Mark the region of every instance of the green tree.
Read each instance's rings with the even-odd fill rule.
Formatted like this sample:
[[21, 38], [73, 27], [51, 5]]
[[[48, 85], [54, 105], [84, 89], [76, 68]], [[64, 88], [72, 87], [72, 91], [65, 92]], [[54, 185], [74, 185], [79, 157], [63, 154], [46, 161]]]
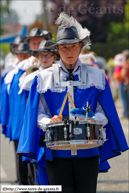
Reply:
[[9, 14], [9, 9], [8, 8], [10, 4], [10, 1], [12, 0], [0, 0], [0, 35], [2, 35], [4, 31], [3, 30], [2, 25], [3, 27], [3, 17], [5, 14]]
[[10, 9], [10, 4], [12, 0], [0, 0], [0, 34], [1, 36], [4, 32], [3, 27], [2, 29], [4, 22], [5, 24], [6, 20], [5, 18], [9, 18], [10, 16], [10, 11], [9, 7]]
[[108, 26], [107, 27], [108, 34], [107, 38], [107, 42], [117, 42], [121, 43], [123, 42], [127, 42], [127, 41], [129, 37], [129, 0], [127, 0], [127, 4], [125, 6], [125, 17], [122, 23], [118, 22], [120, 23], [116, 22], [110, 22]]

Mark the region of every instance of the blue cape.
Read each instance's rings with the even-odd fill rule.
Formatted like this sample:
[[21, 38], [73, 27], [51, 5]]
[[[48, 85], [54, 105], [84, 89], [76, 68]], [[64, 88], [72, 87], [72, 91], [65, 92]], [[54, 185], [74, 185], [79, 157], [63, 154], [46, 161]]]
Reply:
[[[34, 159], [38, 162], [40, 166], [45, 167], [45, 161], [42, 161], [42, 159], [44, 152], [44, 148], [40, 147], [39, 146], [40, 130], [41, 129], [37, 127], [37, 121], [34, 120], [37, 120], [38, 110], [37, 101], [39, 97], [39, 93], [37, 91], [35, 94], [31, 94], [33, 93], [33, 86], [34, 88], [35, 90], [35, 84], [34, 87], [32, 84], [32, 88], [30, 92], [27, 104], [27, 106], [31, 106], [31, 109], [27, 108], [26, 107], [24, 123], [28, 124], [27, 125], [26, 129], [23, 125], [19, 141], [18, 150], [19, 153], [19, 147], [20, 149], [20, 154], [24, 156], [30, 157]], [[30, 127], [28, 127], [28, 125], [32, 124], [33, 125], [33, 129], [32, 131]], [[22, 149], [20, 148], [21, 146], [22, 143]]]
[[[49, 183], [48, 177], [46, 169], [46, 165], [44, 157], [44, 148], [39, 146], [39, 143], [41, 132], [40, 128], [37, 127], [37, 121], [35, 123], [35, 119], [37, 120], [37, 116], [38, 106], [34, 104], [38, 99], [39, 95], [40, 94], [36, 93], [32, 95], [33, 90], [33, 86], [32, 84], [32, 89], [30, 92], [27, 104], [27, 106], [31, 106], [33, 108], [29, 109], [27, 108], [25, 112], [25, 117], [24, 124], [26, 121], [27, 125], [31, 122], [33, 126], [33, 130], [32, 131], [30, 127], [27, 128], [23, 127], [21, 131], [18, 148], [17, 152], [19, 153], [19, 146], [20, 148], [22, 143], [22, 149], [20, 152], [20, 153], [22, 156], [26, 156], [27, 158], [31, 158], [33, 163], [37, 164], [38, 166], [37, 178], [37, 182], [42, 185], [48, 185]], [[32, 116], [30, 117], [31, 116], [27, 116], [31, 114], [32, 112]], [[35, 90], [35, 85], [34, 88]], [[32, 111], [29, 111], [30, 110]]]
[[[14, 76], [12, 81], [10, 85], [9, 98], [9, 117], [8, 124], [7, 133], [7, 137], [11, 138], [10, 139], [10, 140], [14, 140], [14, 136], [13, 125], [17, 120], [16, 121], [17, 113], [16, 111], [17, 103], [19, 100], [18, 95], [17, 97], [19, 90], [19, 85], [18, 87], [19, 81], [19, 79], [21, 75], [24, 71], [23, 70], [19, 70], [17, 74], [15, 75]], [[18, 139], [15, 138], [17, 141]], [[18, 133], [18, 130], [17, 131]]]
[[2, 86], [4, 82], [4, 79], [7, 73], [3, 76], [2, 78], [0, 74], [0, 124], [1, 122], [1, 94]]
[[1, 86], [1, 118], [2, 132], [5, 136], [6, 138], [7, 132], [7, 128], [9, 117], [9, 97], [7, 91], [8, 84], [6, 84], [3, 82]]
[[[14, 120], [13, 124], [12, 128], [13, 126], [12, 135], [12, 140], [19, 140], [23, 124], [25, 110], [26, 106], [26, 102], [28, 94], [28, 91], [23, 90], [23, 91], [20, 95], [17, 93], [15, 93], [15, 96], [17, 99], [15, 106], [14, 110], [15, 109], [14, 115], [15, 113], [15, 122]], [[16, 87], [19, 87], [16, 82], [15, 81]]]

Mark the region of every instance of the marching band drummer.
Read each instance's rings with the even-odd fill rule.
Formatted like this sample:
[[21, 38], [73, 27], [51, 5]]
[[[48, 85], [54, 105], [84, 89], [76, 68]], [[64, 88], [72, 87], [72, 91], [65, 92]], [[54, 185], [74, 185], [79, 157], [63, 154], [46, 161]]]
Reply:
[[[26, 92], [30, 91], [31, 85], [34, 78], [38, 73], [52, 66], [52, 64], [56, 61], [59, 56], [58, 52], [57, 51], [54, 47], [49, 49], [46, 47], [51, 46], [54, 44], [54, 43], [49, 40], [48, 41], [44, 40], [40, 43], [40, 44], [38, 49], [34, 50], [30, 50], [30, 52], [29, 53], [37, 58], [40, 64], [39, 69], [34, 72], [33, 71], [35, 67], [36, 66], [32, 66], [25, 72], [26, 74], [24, 82], [20, 83], [21, 89], [19, 92], [19, 96], [20, 98], [17, 110], [16, 122], [19, 123], [20, 123], [22, 118], [22, 123], [23, 123], [23, 119], [25, 110], [25, 108], [23, 112], [23, 108], [21, 109], [21, 107], [23, 104], [24, 103], [26, 107], [26, 98], [23, 96], [26, 96]], [[20, 137], [24, 136], [23, 144], [24, 143], [26, 143], [26, 138], [30, 139], [29, 132], [25, 130], [27, 129], [21, 127], [21, 132]], [[47, 179], [48, 179], [46, 171], [46, 168], [42, 175], [44, 172], [45, 176], [46, 177], [42, 176], [37, 177], [44, 180], [42, 180], [42, 185], [48, 185], [49, 183]], [[36, 150], [36, 154], [38, 157], [41, 152], [42, 152], [42, 148], [40, 152], [40, 146], [38, 150]], [[39, 137], [44, 135], [43, 131], [39, 129]], [[34, 162], [35, 163], [43, 167], [43, 165], [37, 163], [33, 160]], [[33, 143], [35, 143], [36, 139], [37, 138], [33, 139]], [[23, 113], [22, 116], [18, 116], [22, 114], [21, 113], [22, 110]], [[38, 131], [38, 128], [37, 127], [34, 129]], [[39, 168], [38, 169], [42, 170], [44, 169]], [[29, 157], [29, 155], [27, 155], [25, 156]], [[37, 160], [35, 155], [35, 157], [33, 157]], [[32, 132], [32, 131], [33, 130], [29, 131]], [[34, 136], [32, 137], [37, 137], [35, 136]], [[26, 150], [25, 152], [27, 152]], [[31, 74], [28, 74], [29, 73]], [[38, 148], [38, 145], [37, 146]], [[41, 181], [40, 182], [41, 184]]]
[[[42, 40], [48, 39], [48, 40], [52, 38], [52, 34], [48, 31], [42, 30], [39, 28], [33, 28], [28, 36], [24, 38], [24, 42], [28, 43], [29, 47], [33, 50], [34, 49], [38, 49], [39, 45]], [[18, 76], [20, 77], [18, 78], [23, 79], [24, 77], [24, 72], [31, 66], [32, 66], [36, 58], [33, 56], [32, 56], [27, 59], [22, 60], [24, 61], [19, 62], [15, 69], [10, 71], [6, 76], [4, 79], [4, 84], [7, 85], [11, 84], [13, 80], [14, 76]], [[2, 124], [2, 128], [6, 127], [8, 124], [8, 117], [7, 113], [2, 113], [1, 118], [1, 120], [3, 120]], [[13, 134], [12, 139], [16, 139], [19, 138], [20, 134], [20, 133], [19, 122], [17, 126], [15, 125], [18, 129], [18, 130]], [[8, 112], [8, 105], [6, 103], [5, 107], [2, 108], [6, 109], [5, 108], [7, 109], [3, 112]], [[10, 123], [11, 126], [14, 123]], [[19, 73], [21, 73], [20, 76], [19, 75]]]
[[23, 41], [23, 40], [24, 39], [19, 36], [17, 36], [14, 41], [14, 43], [11, 43], [10, 46], [10, 50], [9, 54], [5, 57], [5, 67], [2, 71], [1, 74], [2, 78], [4, 78], [8, 72], [15, 68], [18, 62], [18, 61], [17, 57], [16, 57], [14, 52], [16, 51], [20, 42]]
[[[99, 168], [99, 161], [100, 159], [100, 164], [109, 159], [118, 155], [122, 152], [128, 149], [128, 146], [119, 120], [112, 97], [110, 89], [105, 77], [104, 71], [82, 64], [78, 58], [82, 47], [89, 45], [89, 37], [90, 33], [87, 29], [83, 29], [79, 23], [72, 17], [69, 17], [67, 14], [61, 13], [55, 24], [60, 24], [57, 33], [57, 41], [55, 44], [59, 53], [61, 58], [60, 63], [39, 73], [33, 81], [28, 100], [23, 127], [29, 130], [34, 130], [38, 123], [45, 133], [48, 123], [60, 122], [65, 118], [74, 119], [70, 113], [72, 106], [67, 100], [61, 116], [59, 114], [64, 99], [68, 90], [77, 108], [81, 108], [86, 107], [87, 101], [91, 105], [91, 109], [94, 113], [93, 119], [97, 121], [101, 121], [106, 130], [107, 138], [108, 139], [100, 149], [98, 147], [89, 149], [83, 149], [74, 151], [72, 150], [51, 150], [45, 146], [45, 154], [46, 166], [50, 183], [52, 185], [62, 185], [62, 192], [68, 193], [96, 193], [97, 179]], [[25, 148], [19, 141], [18, 154]], [[31, 134], [35, 136], [35, 133]]]
[[[20, 135], [22, 129], [24, 114], [26, 106], [26, 98], [28, 94], [27, 92], [23, 92], [20, 96], [18, 95], [19, 89], [19, 80], [23, 81], [26, 75], [25, 73], [28, 68], [33, 65], [36, 65], [37, 63], [37, 59], [33, 56], [31, 55], [28, 59], [24, 60], [18, 64], [18, 65], [14, 73], [10, 71], [9, 77], [11, 73], [13, 78], [11, 81], [11, 84], [14, 84], [15, 91], [14, 90], [11, 92], [15, 92], [15, 95], [17, 99], [17, 102], [15, 106], [15, 110], [14, 114], [15, 116], [15, 120], [14, 122], [10, 122], [11, 128], [12, 126], [11, 140], [19, 141]], [[51, 32], [44, 30], [39, 29], [41, 28], [33, 28], [30, 32], [30, 34], [24, 38], [24, 43], [25, 41], [27, 45], [28, 44], [31, 50], [38, 49], [39, 45], [40, 45], [41, 41], [46, 40], [52, 39], [52, 35]], [[33, 166], [34, 170], [34, 177], [36, 176], [37, 170], [37, 166], [36, 168], [34, 164]], [[33, 182], [33, 180], [31, 180], [30, 184], [31, 184], [35, 184], [36, 183], [36, 179], [34, 179], [34, 183]], [[5, 83], [9, 82], [8, 81], [8, 77], [5, 78]], [[18, 80], [14, 82], [14, 78]], [[30, 160], [24, 160], [28, 162]], [[17, 145], [16, 150], [18, 146], [18, 142]], [[32, 170], [31, 168], [30, 166], [30, 170]], [[32, 179], [32, 177], [30, 178]], [[10, 79], [9, 80], [10, 82]]]
[[[43, 30], [39, 28], [33, 28], [30, 32], [30, 34], [24, 38], [24, 42], [28, 44], [31, 50], [38, 49], [39, 45], [40, 44], [42, 40], [50, 40], [52, 39], [52, 35], [51, 32], [44, 30]], [[10, 71], [7, 75], [4, 80], [5, 84], [10, 84], [14, 76], [15, 73], [16, 75], [19, 71], [20, 70], [26, 71], [28, 68], [34, 64], [36, 64], [37, 59], [33, 56], [32, 56], [27, 59], [19, 63], [14, 70]], [[24, 79], [24, 76], [23, 77]]]
[[[12, 122], [11, 119], [9, 121], [9, 105], [8, 101], [7, 91], [5, 90], [4, 94], [6, 95], [5, 97], [6, 105], [2, 108], [4, 108], [4, 112], [1, 113], [2, 127], [3, 130], [7, 130], [3, 128], [6, 128], [8, 124], [8, 126], [7, 133], [4, 133], [8, 136], [6, 137], [10, 137], [11, 140], [17, 140], [19, 139], [21, 130], [22, 122], [23, 117], [22, 117], [20, 122]], [[11, 85], [13, 80], [14, 80], [14, 76], [19, 82], [19, 76], [21, 79], [21, 77], [28, 68], [33, 65], [35, 61], [35, 57], [33, 56], [32, 56], [27, 59], [25, 59], [19, 63], [18, 64], [15, 69], [10, 71], [6, 76], [4, 79], [4, 84], [7, 85]], [[28, 43], [29, 47], [33, 50], [34, 49], [38, 49], [38, 47], [41, 41], [43, 40], [47, 40], [52, 39], [52, 35], [49, 31], [43, 30], [42, 30], [39, 28], [33, 28], [30, 32], [30, 33], [25, 39], [24, 37], [24, 42]], [[11, 133], [8, 132], [10, 131], [9, 127], [12, 128], [13, 128], [13, 132]], [[22, 110], [21, 113], [23, 112], [24, 108], [24, 106], [20, 106]], [[16, 115], [18, 114], [16, 113], [14, 114]], [[19, 91], [18, 89], [17, 91]], [[14, 111], [12, 112], [14, 113]], [[19, 87], [18, 88], [19, 90]]]
[[[10, 46], [10, 50], [11, 52], [6, 56], [5, 61], [5, 67], [2, 71], [1, 74], [2, 78], [1, 83], [1, 95], [2, 107], [2, 112], [3, 110], [3, 107], [4, 109], [7, 103], [8, 98], [7, 91], [7, 86], [9, 85], [5, 84], [5, 83], [4, 79], [9, 72], [10, 71], [15, 68], [17, 67], [15, 66], [17, 66], [19, 62], [18, 59], [14, 53], [14, 51], [16, 51], [18, 47], [19, 44], [22, 40], [20, 36], [17, 36], [14, 41], [14, 43], [11, 43]], [[2, 113], [1, 117], [2, 121], [1, 119], [2, 129], [2, 133], [5, 134], [6, 137], [7, 129], [7, 128], [3, 118], [5, 117], [3, 115], [2, 117], [3, 113], [3, 111]]]
[[[6, 136], [10, 138], [11, 141], [12, 139], [13, 128], [12, 126], [15, 122], [15, 105], [17, 102], [17, 96], [15, 99], [15, 92], [16, 92], [14, 88], [13, 84], [7, 86], [11, 86], [6, 90], [8, 91], [4, 90], [2, 91], [2, 95], [6, 94], [7, 91], [8, 93], [8, 97], [4, 97], [2, 98], [3, 100], [2, 102], [4, 106], [3, 105], [2, 109], [2, 123], [4, 127], [4, 120], [6, 120], [7, 118], [8, 122]], [[16, 160], [16, 170], [19, 184], [25, 185], [29, 184], [28, 179], [28, 172], [27, 165], [26, 163], [22, 163], [22, 158], [16, 154], [18, 143], [18, 141], [17, 140], [13, 140], [14, 144]], [[15, 51], [16, 56], [18, 60], [18, 63], [24, 60], [29, 58], [30, 56], [28, 53], [30, 48], [29, 48], [28, 44], [21, 42], [18, 46], [17, 51]], [[6, 106], [8, 103], [8, 108], [6, 108]], [[12, 80], [15, 80], [15, 76], [14, 79]], [[5, 117], [3, 117], [4, 116], [5, 114]], [[5, 87], [6, 89], [6, 86]]]
[[[54, 43], [49, 40], [47, 41], [48, 40], [43, 40], [40, 44], [38, 49], [34, 50], [30, 50], [30, 54], [36, 58], [38, 59], [39, 63], [39, 69], [34, 72], [33, 71], [33, 67], [31, 70], [31, 66], [27, 71], [27, 72], [24, 73], [26, 74], [24, 80], [25, 81], [20, 81], [19, 84], [20, 89], [19, 94], [24, 90], [30, 91], [30, 89], [33, 79], [37, 74], [38, 73], [43, 70], [52, 66], [53, 62], [54, 64], [55, 62], [59, 57], [59, 55], [57, 51], [54, 47], [49, 49], [46, 47], [52, 46]], [[27, 73], [29, 73], [30, 70], [31, 73], [28, 76]]]

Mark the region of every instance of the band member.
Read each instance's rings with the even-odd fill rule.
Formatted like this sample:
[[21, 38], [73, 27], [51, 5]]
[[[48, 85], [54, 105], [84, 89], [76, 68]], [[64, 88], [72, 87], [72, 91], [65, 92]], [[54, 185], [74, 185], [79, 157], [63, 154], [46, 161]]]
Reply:
[[[24, 38], [24, 42], [25, 42], [29, 45], [30, 49], [35, 50], [33, 49], [38, 49], [39, 45], [40, 44], [42, 40], [51, 40], [52, 38], [52, 34], [48, 31], [42, 30], [39, 28], [33, 28], [30, 32], [30, 34]], [[21, 70], [26, 71], [31, 65], [36, 64], [36, 58], [33, 56], [30, 57], [30, 58], [21, 62], [17, 65], [15, 70], [8, 73], [6, 77], [5, 78], [5, 84], [7, 84], [11, 83], [11, 82], [15, 73], [16, 75], [20, 69]]]
[[[2, 116], [6, 115], [6, 119], [8, 118], [9, 119], [8, 123], [8, 127], [6, 133], [6, 137], [9, 137], [11, 141], [12, 139], [13, 127], [11, 127], [11, 123], [12, 125], [15, 121], [15, 106], [17, 102], [17, 97], [15, 97], [15, 91], [13, 88], [14, 86], [12, 81], [12, 85], [8, 85], [8, 89], [6, 90], [2, 90], [2, 95], [8, 95], [8, 98], [1, 98], [3, 99], [2, 104]], [[28, 177], [28, 169], [27, 164], [22, 162], [22, 157], [16, 154], [16, 170], [19, 184], [25, 185], [29, 184]], [[30, 48], [29, 48], [28, 44], [24, 43], [20, 42], [22, 43], [19, 43], [17, 51], [15, 51], [16, 56], [18, 60], [18, 62], [22, 62], [21, 61], [29, 58], [30, 56], [28, 53]], [[16, 140], [12, 140], [14, 141], [14, 145], [15, 153], [16, 153], [18, 145], [18, 141]], [[6, 103], [8, 103], [8, 108], [6, 108]], [[4, 121], [2, 118], [2, 123], [4, 126]], [[6, 88], [7, 88], [6, 85], [2, 85]], [[4, 100], [4, 99], [8, 99], [9, 100]], [[13, 81], [15, 79], [14, 77]], [[3, 117], [4, 118], [5, 120], [5, 117]], [[8, 94], [7, 92], [8, 90]]]
[[17, 50], [19, 43], [23, 41], [23, 40], [24, 39], [19, 36], [17, 36], [14, 41], [14, 43], [11, 43], [10, 46], [10, 50], [9, 54], [5, 57], [5, 66], [3, 70], [1, 72], [2, 79], [4, 79], [8, 72], [15, 68], [18, 63], [18, 60], [14, 53], [16, 50], [17, 52]]
[[[44, 31], [39, 28], [33, 28], [30, 33], [25, 39], [24, 37], [24, 42], [28, 42], [30, 49], [38, 49], [39, 45], [42, 40], [48, 39], [48, 40], [52, 38], [52, 34], [48, 31]], [[19, 79], [24, 72], [32, 65], [35, 60], [35, 58], [36, 57], [32, 56], [27, 59], [22, 61], [23, 62], [18, 63], [18, 64], [15, 69], [11, 70], [6, 76], [5, 75], [4, 82], [6, 88], [12, 81], [14, 77], [15, 74], [15, 76], [17, 75], [19, 76], [18, 72], [19, 73], [21, 73]], [[3, 120], [2, 125], [2, 129], [5, 130], [6, 126], [9, 125], [8, 121], [8, 113], [4, 114], [3, 112], [1, 115], [1, 120]], [[6, 109], [4, 112], [8, 112], [8, 107], [9, 109], [8, 103], [5, 105], [3, 105], [3, 108]], [[8, 89], [4, 88], [5, 92], [3, 92], [5, 96], [6, 93], [6, 95], [4, 98], [8, 96], [7, 94], [7, 90]], [[18, 139], [20, 134], [19, 132], [15, 132], [15, 133], [18, 137]], [[15, 53], [15, 51], [12, 46], [12, 51], [13, 49]], [[7, 101], [9, 100], [5, 99], [3, 100]], [[12, 122], [9, 124], [13, 124]], [[15, 139], [17, 138], [15, 135]], [[19, 124], [18, 127], [19, 129]]]
[[[19, 141], [18, 153], [22, 154], [26, 148], [28, 154], [33, 155], [36, 143], [32, 142], [33, 136], [36, 135], [36, 131], [32, 132], [38, 123], [44, 132], [46, 132], [47, 124], [53, 124], [64, 121], [74, 121], [81, 119], [73, 117], [70, 112], [73, 108], [72, 101], [76, 108], [86, 108], [87, 101], [91, 106], [91, 111], [95, 113], [91, 120], [92, 121], [101, 121], [106, 130], [107, 140], [101, 148], [96, 147], [91, 149], [59, 150], [53, 150], [46, 144], [44, 148], [45, 154], [46, 166], [50, 183], [52, 185], [62, 185], [62, 192], [67, 193], [78, 192], [96, 193], [97, 179], [99, 168], [99, 163], [103, 163], [110, 158], [120, 155], [120, 152], [127, 150], [128, 146], [116, 111], [109, 86], [106, 80], [104, 71], [82, 64], [78, 58], [82, 47], [89, 45], [89, 37], [90, 33], [87, 29], [83, 29], [79, 23], [73, 18], [63, 13], [62, 12], [56, 22], [56, 23], [60, 25], [57, 32], [57, 41], [55, 44], [60, 55], [61, 59], [59, 64], [54, 64], [52, 68], [49, 68], [39, 73], [33, 81], [28, 100], [23, 127], [28, 131], [31, 131], [30, 139], [26, 139], [26, 142]], [[71, 125], [71, 130], [69, 129], [70, 134], [69, 137], [72, 143], [73, 138], [80, 133], [71, 132], [73, 128]], [[61, 115], [60, 116], [61, 107], [67, 93], [71, 96], [66, 101]], [[26, 146], [28, 140], [32, 141], [30, 146]], [[49, 138], [51, 138], [54, 134], [50, 133]]]
[[19, 36], [17, 36], [14, 41], [14, 43], [10, 43], [10, 50], [11, 52], [6, 56], [5, 61], [5, 69], [7, 66], [11, 66], [15, 67], [16, 64], [15, 64], [18, 60], [17, 61], [17, 57], [15, 57], [15, 53], [13, 52], [17, 51], [18, 46], [19, 44], [22, 40], [23, 39]]
[[[2, 129], [4, 132], [6, 136], [10, 138], [10, 140], [15, 140], [15, 141], [19, 140], [21, 130], [23, 121], [23, 117], [25, 106], [25, 102], [21, 107], [20, 105], [20, 109], [16, 108], [19, 107], [16, 105], [15, 111], [13, 108], [13, 115], [17, 115], [21, 116], [20, 122], [14, 121], [16, 122], [11, 121], [9, 113], [9, 104], [7, 92], [7, 89], [5, 88], [4, 96], [4, 101], [6, 101], [6, 103], [7, 104], [3, 105], [4, 111], [5, 113], [2, 112]], [[20, 62], [16, 67], [16, 68], [8, 73], [4, 80], [5, 87], [9, 86], [7, 85], [12, 85], [15, 81], [15, 88], [11, 89], [15, 96], [18, 94], [19, 88], [18, 84], [19, 80], [19, 78], [21, 78], [23, 73], [33, 64], [36, 62], [35, 58], [36, 57], [32, 56], [27, 59]], [[38, 49], [38, 47], [41, 41], [46, 39], [48, 40], [52, 38], [52, 34], [48, 31], [42, 30], [38, 28], [33, 28], [35, 29], [32, 29], [29, 35], [25, 38], [24, 37], [24, 42], [28, 43], [31, 49]], [[20, 98], [21, 97], [18, 97], [16, 101], [17, 101], [17, 105]], [[22, 99], [24, 102], [25, 93]], [[12, 48], [15, 53], [16, 55], [16, 50]], [[17, 112], [20, 112], [20, 114], [17, 114]], [[19, 56], [19, 54], [17, 53], [18, 55], [16, 56]], [[23, 102], [21, 101], [20, 101], [21, 103]], [[15, 79], [16, 81], [13, 80]], [[8, 129], [7, 127], [8, 124]], [[12, 131], [14, 132], [11, 132]], [[17, 150], [17, 147], [16, 148]]]
[[[21, 93], [23, 89], [26, 90], [30, 91], [30, 88], [34, 77], [41, 71], [47, 68], [52, 67], [52, 64], [56, 62], [59, 57], [59, 55], [57, 51], [54, 47], [50, 49], [46, 48], [49, 46], [52, 46], [54, 43], [50, 41], [43, 40], [40, 44], [38, 49], [36, 50], [30, 50], [30, 54], [34, 56], [34, 57], [38, 59], [39, 66], [38, 67], [39, 69], [34, 72], [32, 72], [36, 69], [34, 68], [36, 67], [32, 66], [29, 68], [27, 70], [24, 74], [24, 81], [20, 80], [19, 85], [20, 89], [19, 94]], [[28, 74], [30, 75], [27, 75]]]
[[[48, 68], [52, 66], [52, 65], [55, 61], [59, 55], [57, 51], [54, 47], [50, 49], [46, 48], [49, 46], [52, 46], [54, 43], [50, 41], [43, 40], [40, 44], [38, 49], [34, 50], [30, 50], [30, 52], [29, 53], [34, 56], [38, 59], [40, 65], [38, 66], [39, 68], [34, 73], [33, 70], [35, 70], [36, 66], [34, 65], [27, 69], [28, 70], [24, 73], [26, 74], [24, 79], [24, 83], [22, 80], [19, 84], [20, 87], [21, 85], [21, 89], [19, 93], [18, 98], [20, 97], [19, 103], [17, 105], [17, 114], [15, 118], [15, 122], [17, 126], [18, 124], [22, 122], [21, 126], [19, 126], [20, 131], [21, 129], [21, 135], [23, 135], [25, 141], [25, 138], [29, 138], [28, 133], [24, 128], [22, 129], [23, 120], [26, 104], [26, 97], [29, 90], [30, 90], [31, 84], [34, 78], [37, 74], [43, 70]], [[40, 180], [40, 185], [42, 181], [42, 184], [43, 185], [47, 185], [49, 184], [46, 170], [45, 168], [43, 173], [42, 171], [42, 177], [41, 175], [41, 169], [43, 172], [43, 168], [40, 167], [42, 166], [40, 163], [36, 162], [33, 159], [33, 163], [35, 163], [39, 165], [38, 170], [40, 170], [38, 173], [39, 174], [40, 172], [40, 176], [38, 176], [38, 182], [40, 178], [43, 181]], [[39, 129], [40, 144], [41, 143], [43, 142], [42, 138], [43, 140], [44, 133]], [[40, 153], [42, 158], [42, 146], [40, 149], [40, 146], [36, 153], [38, 157], [39, 156], [40, 158]], [[16, 133], [18, 129], [18, 128], [16, 128], [14, 126]], [[38, 129], [36, 126], [35, 130], [37, 130]], [[36, 137], [35, 135], [35, 139], [36, 141]], [[21, 113], [22, 111], [22, 115]]]

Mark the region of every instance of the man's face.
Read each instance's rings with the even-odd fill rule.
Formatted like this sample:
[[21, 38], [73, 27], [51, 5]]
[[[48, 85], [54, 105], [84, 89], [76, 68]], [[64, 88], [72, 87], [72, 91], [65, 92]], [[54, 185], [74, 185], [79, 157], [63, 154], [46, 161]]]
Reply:
[[16, 56], [18, 59], [19, 63], [24, 60], [29, 58], [31, 56], [27, 53], [19, 53], [21, 54], [17, 54]]
[[74, 44], [69, 44], [71, 45], [66, 44], [62, 44], [58, 45], [57, 49], [59, 53], [62, 60], [62, 61], [67, 69], [70, 69], [70, 65], [72, 65], [72, 69], [74, 69], [75, 66], [78, 59], [79, 53], [80, 55], [80, 51], [82, 44], [83, 43], [76, 43]]
[[29, 47], [33, 50], [37, 50], [39, 46], [39, 44], [42, 42], [40, 41], [47, 40], [43, 37], [35, 37], [37, 38], [32, 38], [30, 39], [28, 45], [29, 43]]

